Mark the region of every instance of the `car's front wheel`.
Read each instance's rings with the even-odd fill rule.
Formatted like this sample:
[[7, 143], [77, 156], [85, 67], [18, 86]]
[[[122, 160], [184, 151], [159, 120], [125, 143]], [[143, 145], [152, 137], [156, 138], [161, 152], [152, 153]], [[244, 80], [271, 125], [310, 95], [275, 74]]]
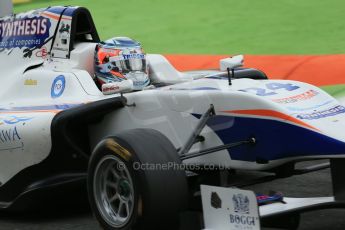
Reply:
[[113, 230], [142, 229], [178, 229], [179, 212], [185, 209], [187, 203], [188, 191], [187, 183], [184, 171], [177, 169], [181, 163], [176, 150], [172, 144], [164, 135], [157, 131], [149, 129], [136, 129], [127, 131], [112, 137], [106, 138], [97, 145], [90, 159], [88, 174], [88, 187], [90, 203], [94, 213], [103, 228]]

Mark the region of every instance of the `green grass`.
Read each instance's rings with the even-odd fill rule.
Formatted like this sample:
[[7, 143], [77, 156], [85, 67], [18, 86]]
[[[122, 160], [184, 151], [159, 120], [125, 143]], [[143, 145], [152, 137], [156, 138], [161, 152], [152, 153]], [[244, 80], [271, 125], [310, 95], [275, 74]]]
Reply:
[[345, 0], [240, 0], [145, 0], [55, 0], [37, 0], [33, 3], [16, 5], [15, 12], [51, 5], [79, 5], [87, 7], [91, 11], [102, 39], [125, 35], [141, 41], [147, 52], [153, 53], [230, 54], [244, 53], [249, 54], [328, 54], [345, 53], [345, 25], [344, 18]]
[[321, 88], [327, 92], [334, 97], [337, 98], [345, 97], [345, 84], [341, 84], [337, 85], [323, 86]]

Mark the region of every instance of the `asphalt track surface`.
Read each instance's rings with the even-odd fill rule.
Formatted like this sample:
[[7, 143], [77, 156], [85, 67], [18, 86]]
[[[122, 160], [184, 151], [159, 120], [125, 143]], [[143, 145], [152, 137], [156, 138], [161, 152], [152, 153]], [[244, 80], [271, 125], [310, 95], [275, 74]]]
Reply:
[[[56, 209], [54, 206], [40, 213], [1, 214], [0, 215], [0, 230], [68, 230], [72, 229], [79, 230], [96, 230], [101, 228], [93, 217], [89, 209], [67, 204], [62, 208]], [[282, 191], [285, 196], [294, 197], [299, 197], [328, 196], [332, 194], [330, 172], [328, 168], [320, 171], [288, 178], [280, 179], [249, 187], [250, 188], [260, 192], [266, 192], [270, 190]], [[299, 230], [341, 230], [345, 229], [345, 210], [336, 209], [323, 210], [313, 211], [302, 214]], [[236, 177], [236, 180], [241, 180], [245, 178], [251, 178], [256, 177], [256, 173], [242, 173]]]

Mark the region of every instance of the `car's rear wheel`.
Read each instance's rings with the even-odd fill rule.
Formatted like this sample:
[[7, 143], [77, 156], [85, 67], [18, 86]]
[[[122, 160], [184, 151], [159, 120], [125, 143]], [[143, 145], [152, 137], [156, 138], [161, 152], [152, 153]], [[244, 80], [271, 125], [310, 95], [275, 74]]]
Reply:
[[179, 212], [185, 209], [187, 203], [188, 191], [187, 183], [185, 172], [177, 169], [181, 163], [176, 150], [172, 144], [164, 135], [157, 131], [149, 129], [136, 129], [123, 132], [113, 137], [106, 138], [97, 145], [90, 159], [88, 175], [88, 187], [90, 203], [93, 211], [96, 217], [103, 228], [112, 230], [143, 229], [178, 229]]

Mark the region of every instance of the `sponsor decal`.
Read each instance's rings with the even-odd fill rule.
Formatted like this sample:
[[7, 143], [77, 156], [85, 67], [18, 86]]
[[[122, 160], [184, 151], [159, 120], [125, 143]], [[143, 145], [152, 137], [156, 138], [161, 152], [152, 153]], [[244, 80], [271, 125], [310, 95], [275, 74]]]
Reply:
[[244, 214], [248, 214], [249, 212], [249, 199], [248, 197], [243, 195], [244, 194], [237, 194], [232, 196], [234, 197], [232, 198], [234, 205], [234, 212]]
[[16, 126], [9, 128], [0, 129], [0, 151], [12, 150], [17, 149], [21, 149], [24, 147], [24, 143], [21, 141], [22, 139], [18, 131]]
[[27, 79], [24, 81], [24, 85], [31, 86], [36, 86], [38, 82], [39, 81], [31, 79]]
[[66, 85], [65, 77], [63, 75], [59, 75], [58, 78], [57, 76], [53, 82], [51, 89], [51, 96], [52, 98], [56, 98], [60, 97], [63, 93], [65, 89], [65, 83]]
[[33, 119], [33, 117], [28, 117], [12, 115], [10, 116], [0, 117], [0, 151], [6, 151], [18, 149], [23, 149], [24, 147], [24, 143], [22, 139], [22, 136], [19, 131], [17, 126], [19, 123], [26, 124], [24, 123]]
[[17, 130], [17, 127], [13, 127], [15, 128], [3, 129], [1, 129], [0, 132], [0, 143], [5, 143], [14, 142], [18, 140], [21, 140], [21, 138]]
[[60, 44], [59, 47], [54, 47], [54, 50], [67, 51], [69, 50], [69, 44], [68, 42], [70, 37], [70, 33], [71, 25], [67, 23], [62, 22], [61, 27], [60, 25], [58, 36], [60, 40], [59, 39]]
[[260, 222], [256, 195], [251, 191], [242, 190], [230, 188], [226, 188], [203, 185], [201, 185], [201, 193], [204, 217], [205, 229], [222, 229], [245, 230], [260, 230]]
[[125, 60], [134, 59], [145, 59], [145, 54], [133, 53], [131, 54], [122, 54], [122, 55]]
[[12, 18], [8, 20], [0, 20], [0, 49], [22, 48], [25, 47], [30, 49], [31, 48], [39, 47], [43, 45], [45, 41], [49, 36], [49, 32], [51, 25], [51, 23], [49, 19], [41, 16], [37, 16], [32, 18], [27, 17], [19, 18]]
[[48, 51], [46, 47], [44, 46], [39, 50], [37, 51], [35, 55], [37, 56], [35, 57], [40, 57], [44, 59], [47, 57], [48, 53]]
[[234, 194], [232, 198], [233, 203], [234, 211], [235, 214], [230, 214], [230, 223], [233, 224], [248, 226], [255, 226], [256, 222], [255, 220], [256, 220], [254, 216], [248, 215], [249, 213], [250, 215], [250, 210], [249, 206], [250, 202], [248, 196], [241, 194]]
[[114, 90], [119, 90], [120, 88], [121, 87], [114, 85], [110, 85], [112, 86], [106, 86], [102, 88], [102, 90], [104, 93], [111, 92], [116, 91]]
[[274, 102], [282, 104], [294, 103], [296, 102], [308, 100], [314, 97], [320, 93], [314, 90], [309, 90], [301, 94], [285, 98], [275, 99], [273, 99]]
[[212, 192], [211, 195], [211, 207], [212, 207], [216, 209], [222, 208], [222, 201], [218, 194], [216, 192]]
[[106, 142], [106, 147], [111, 150], [115, 153], [119, 155], [127, 161], [129, 161], [130, 160], [132, 156], [130, 152], [119, 144], [113, 140], [112, 139], [108, 139]]
[[[230, 214], [230, 223], [233, 224], [248, 226], [255, 226], [256, 224], [255, 217], [251, 216], [237, 215]], [[240, 227], [238, 226], [236, 227], [240, 229]]]
[[345, 113], [345, 107], [341, 105], [337, 105], [339, 106], [336, 106], [326, 110], [313, 112], [314, 113], [304, 114], [299, 114], [298, 113], [297, 118], [307, 120], [312, 120], [317, 119], [324, 118], [341, 114]]
[[[119, 61], [135, 59], [145, 59], [145, 54], [133, 53], [131, 54], [123, 54], [119, 56], [115, 56], [109, 57], [109, 60], [113, 62], [115, 61]], [[116, 50], [112, 50], [111, 54], [112, 53], [115, 53], [115, 55], [119, 55], [120, 54], [116, 54]], [[118, 52], [121, 53], [121, 51]], [[102, 49], [105, 50], [107, 49]]]
[[59, 31], [60, 35], [62, 33], [68, 33], [69, 35], [70, 31], [70, 25], [68, 24], [62, 23], [61, 27], [60, 27]]

